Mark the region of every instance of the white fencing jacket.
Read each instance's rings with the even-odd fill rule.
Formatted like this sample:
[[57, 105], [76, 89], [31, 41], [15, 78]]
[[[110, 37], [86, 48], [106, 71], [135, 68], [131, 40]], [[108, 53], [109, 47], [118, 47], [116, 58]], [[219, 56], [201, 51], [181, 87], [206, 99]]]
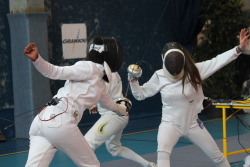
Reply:
[[[122, 82], [120, 77], [118, 73], [117, 72], [113, 72], [115, 73], [112, 73], [112, 81], [110, 83], [106, 83], [107, 89], [109, 93], [111, 98], [115, 101], [116, 101], [120, 98], [123, 98], [122, 89]], [[116, 113], [109, 110], [105, 108], [103, 108], [99, 103], [98, 105], [98, 111], [100, 115], [102, 115], [106, 113], [115, 114], [116, 114]]]
[[[104, 69], [103, 65], [97, 64], [90, 61], [77, 61], [74, 65], [70, 66], [56, 66], [47, 62], [40, 55], [37, 60], [33, 62], [34, 65], [39, 72], [46, 77], [56, 80], [66, 80], [66, 81], [63, 87], [59, 89], [57, 93], [54, 97], [62, 98], [60, 97], [66, 97], [68, 101], [68, 107], [67, 112], [72, 115], [76, 110], [78, 113], [77, 124], [81, 120], [83, 113], [87, 107], [89, 107], [99, 102], [103, 106], [108, 109], [112, 111], [116, 111], [117, 107], [116, 103], [110, 98], [109, 94], [106, 89], [106, 85], [104, 80], [102, 78], [104, 74]], [[65, 108], [65, 104], [64, 106], [62, 102], [57, 105], [63, 105], [63, 108]]]

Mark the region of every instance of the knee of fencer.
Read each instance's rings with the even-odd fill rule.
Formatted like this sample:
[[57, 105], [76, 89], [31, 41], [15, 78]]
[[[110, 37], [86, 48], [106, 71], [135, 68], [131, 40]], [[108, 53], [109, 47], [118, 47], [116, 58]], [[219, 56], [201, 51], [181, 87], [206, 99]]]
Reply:
[[168, 145], [162, 144], [160, 145], [158, 145], [157, 152], [165, 152], [169, 154], [171, 154], [172, 150], [172, 148], [169, 148]]
[[122, 147], [120, 146], [111, 146], [107, 144], [106, 147], [108, 152], [113, 156], [118, 156], [121, 151]]
[[169, 160], [170, 159], [170, 155], [171, 153], [164, 151], [157, 151], [157, 159], [160, 160]]
[[212, 158], [212, 162], [213, 160], [215, 164], [219, 164], [224, 162], [226, 159], [222, 153], [221, 152], [217, 152], [219, 153], [214, 154]]

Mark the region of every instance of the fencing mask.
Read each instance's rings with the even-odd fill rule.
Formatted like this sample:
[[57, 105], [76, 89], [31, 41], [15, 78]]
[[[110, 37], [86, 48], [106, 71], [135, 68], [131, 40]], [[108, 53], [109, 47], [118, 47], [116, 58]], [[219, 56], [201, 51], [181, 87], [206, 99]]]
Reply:
[[118, 71], [122, 64], [123, 60], [123, 48], [118, 40], [112, 37], [102, 38], [104, 37], [96, 37], [88, 43], [88, 50], [87, 59], [96, 63], [103, 64], [104, 60], [108, 64], [112, 72], [114, 72]]
[[185, 57], [183, 51], [183, 47], [179, 44], [175, 42], [170, 42], [172, 43], [167, 43], [164, 47], [162, 52], [163, 68], [164, 75], [171, 81], [174, 82], [181, 80], [184, 74]]
[[91, 61], [99, 64], [103, 64], [105, 69], [106, 76], [104, 76], [104, 79], [107, 75], [107, 79], [104, 80], [109, 81], [111, 81], [111, 72], [115, 72], [118, 71], [122, 64], [123, 60], [123, 48], [118, 40], [112, 37], [113, 38], [108, 37], [106, 38], [100, 37], [96, 37], [90, 41], [88, 45], [88, 48], [87, 59]]

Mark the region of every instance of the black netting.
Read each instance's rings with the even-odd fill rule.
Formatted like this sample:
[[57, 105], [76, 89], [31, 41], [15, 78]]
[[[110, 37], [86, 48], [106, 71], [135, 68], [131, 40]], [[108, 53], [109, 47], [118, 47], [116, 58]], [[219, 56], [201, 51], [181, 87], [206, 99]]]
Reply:
[[[88, 50], [87, 59], [96, 63], [103, 64], [104, 61], [106, 61], [109, 66], [110, 67], [112, 72], [114, 72], [118, 71], [121, 66], [123, 59], [123, 48], [120, 43], [119, 41], [114, 38], [105, 38], [97, 37], [95, 39], [90, 41], [88, 45]], [[96, 44], [100, 45], [104, 44], [104, 51], [101, 53], [97, 52], [99, 51], [93, 50], [89, 51], [89, 48], [91, 44]], [[99, 38], [100, 38], [101, 41], [99, 43]], [[96, 40], [97, 38], [98, 40]]]
[[184, 64], [184, 57], [181, 53], [177, 52], [172, 52], [167, 55], [166, 55], [165, 59], [164, 64], [167, 70], [171, 75], [176, 76], [182, 71]]

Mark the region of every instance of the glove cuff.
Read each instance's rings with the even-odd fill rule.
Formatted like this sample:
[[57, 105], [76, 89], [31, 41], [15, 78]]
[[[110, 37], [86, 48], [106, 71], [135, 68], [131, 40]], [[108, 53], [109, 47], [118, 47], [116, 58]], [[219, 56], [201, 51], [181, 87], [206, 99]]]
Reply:
[[128, 114], [127, 109], [127, 107], [123, 105], [119, 104], [117, 104], [117, 110], [115, 111], [117, 115], [118, 114], [120, 116], [126, 116]]

